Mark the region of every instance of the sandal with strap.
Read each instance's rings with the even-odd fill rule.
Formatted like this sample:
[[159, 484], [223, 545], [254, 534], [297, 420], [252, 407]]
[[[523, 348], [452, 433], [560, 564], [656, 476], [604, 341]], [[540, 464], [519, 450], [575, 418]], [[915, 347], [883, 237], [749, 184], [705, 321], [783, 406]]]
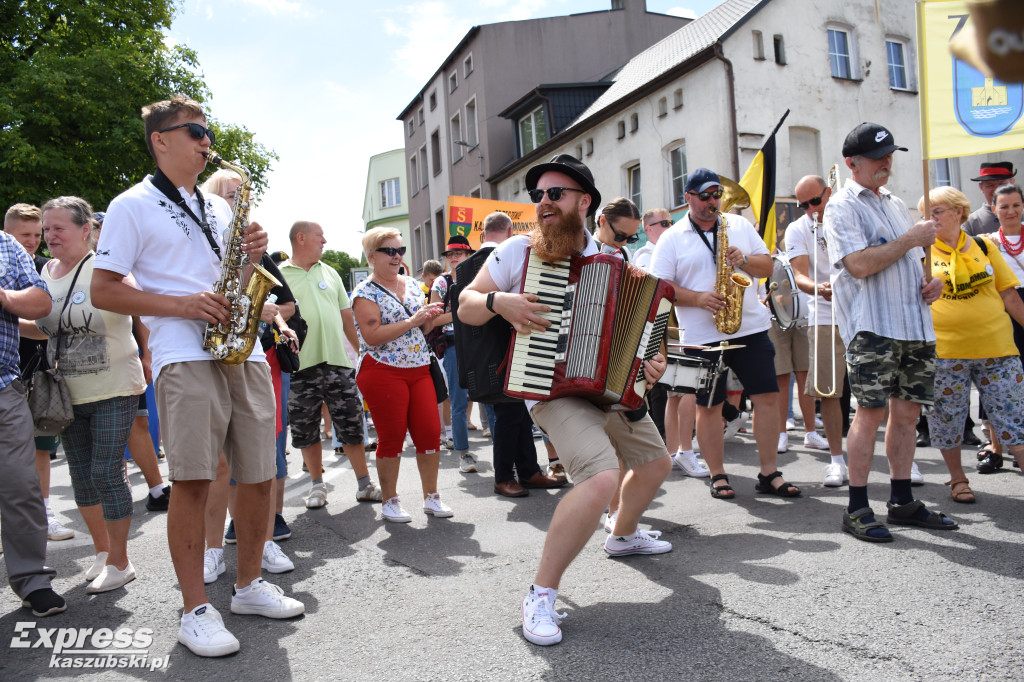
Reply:
[[[843, 513], [842, 530], [852, 535], [856, 538], [867, 542], [882, 543], [893, 542], [893, 536], [889, 533], [884, 524], [876, 520], [869, 523], [862, 522], [861, 519], [866, 516], [873, 516], [874, 512], [870, 507], [864, 507], [853, 512]], [[882, 529], [886, 531], [886, 535], [882, 536], [872, 536], [867, 532], [874, 529]]]
[[[729, 484], [728, 476], [724, 474], [719, 474], [714, 476], [710, 480], [710, 490], [712, 498], [728, 500], [734, 499], [735, 495], [735, 491]], [[725, 485], [715, 487], [714, 483], [721, 480], [725, 480]]]
[[895, 525], [906, 525], [938, 530], [954, 530], [960, 528], [956, 522], [944, 523], [952, 520], [940, 512], [930, 511], [925, 519], [920, 519], [915, 516], [920, 509], [924, 509], [924, 503], [919, 500], [914, 500], [906, 504], [896, 505], [891, 502], [887, 503], [888, 510], [887, 523]]
[[972, 489], [970, 488], [968, 479], [964, 478], [963, 479], [946, 481], [945, 485], [950, 486], [951, 496], [954, 501], [960, 503], [974, 503], [976, 499]]
[[800, 489], [786, 481], [782, 481], [781, 485], [777, 487], [772, 485], [772, 481], [777, 478], [781, 479], [782, 475], [780, 471], [776, 471], [767, 476], [758, 473], [758, 482], [755, 486], [755, 491], [766, 494], [773, 494], [782, 497], [797, 497], [801, 495]]

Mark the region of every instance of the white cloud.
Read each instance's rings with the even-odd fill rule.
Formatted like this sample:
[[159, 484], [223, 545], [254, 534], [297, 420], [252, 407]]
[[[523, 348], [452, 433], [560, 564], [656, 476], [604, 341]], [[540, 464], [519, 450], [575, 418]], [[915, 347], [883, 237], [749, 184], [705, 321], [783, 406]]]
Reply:
[[284, 14], [299, 14], [308, 15], [308, 12], [304, 11], [301, 3], [293, 0], [240, 0], [245, 4], [254, 6], [263, 10], [273, 15]]
[[695, 10], [679, 6], [668, 9], [665, 13], [669, 15], [692, 19], [696, 19], [698, 15]]
[[427, 80], [473, 24], [470, 19], [457, 13], [450, 2], [432, 1], [400, 6], [384, 13], [383, 26], [386, 34], [401, 39], [393, 54], [393, 61], [399, 70], [420, 83]]

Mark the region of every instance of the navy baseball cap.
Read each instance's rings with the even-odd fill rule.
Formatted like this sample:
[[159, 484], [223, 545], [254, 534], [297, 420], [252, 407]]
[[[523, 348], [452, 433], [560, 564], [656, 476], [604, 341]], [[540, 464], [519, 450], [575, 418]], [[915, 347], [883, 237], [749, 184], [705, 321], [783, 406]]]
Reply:
[[711, 187], [723, 185], [718, 175], [712, 171], [706, 168], [697, 168], [689, 177], [684, 188], [685, 192], [697, 193], [702, 192]]

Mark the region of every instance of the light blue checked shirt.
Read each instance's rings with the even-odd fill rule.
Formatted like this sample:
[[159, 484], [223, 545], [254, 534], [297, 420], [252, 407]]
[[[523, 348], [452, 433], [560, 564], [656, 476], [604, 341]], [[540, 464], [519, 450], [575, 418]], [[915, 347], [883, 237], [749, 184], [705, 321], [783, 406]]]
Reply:
[[[5, 232], [0, 231], [0, 288], [11, 291], [19, 291], [34, 286], [38, 287], [50, 293], [36, 271], [32, 258], [16, 240]], [[19, 365], [19, 342], [18, 317], [0, 307], [0, 389], [6, 388], [12, 381], [20, 376]]]
[[880, 196], [851, 179], [829, 201], [825, 209], [824, 220], [829, 258], [838, 270], [833, 270], [832, 278], [834, 309], [842, 339], [847, 346], [857, 333], [864, 331], [892, 339], [908, 341], [935, 341], [930, 308], [921, 295], [924, 251], [920, 246], [912, 248], [893, 264], [879, 272], [862, 279], [855, 278], [843, 266], [842, 259], [852, 253], [893, 241], [907, 232], [912, 226], [909, 212], [902, 201], [882, 187]]

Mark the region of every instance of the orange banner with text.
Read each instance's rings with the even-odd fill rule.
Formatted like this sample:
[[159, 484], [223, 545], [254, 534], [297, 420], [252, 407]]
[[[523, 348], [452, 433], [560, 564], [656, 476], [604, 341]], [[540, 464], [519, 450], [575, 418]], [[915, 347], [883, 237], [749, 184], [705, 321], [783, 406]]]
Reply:
[[499, 211], [508, 214], [513, 224], [513, 234], [522, 234], [531, 231], [535, 225], [535, 208], [533, 204], [529, 204], [455, 196], [449, 196], [447, 202], [448, 236], [460, 235], [466, 237], [474, 250], [479, 249], [482, 242], [482, 228], [484, 219], [492, 212]]

